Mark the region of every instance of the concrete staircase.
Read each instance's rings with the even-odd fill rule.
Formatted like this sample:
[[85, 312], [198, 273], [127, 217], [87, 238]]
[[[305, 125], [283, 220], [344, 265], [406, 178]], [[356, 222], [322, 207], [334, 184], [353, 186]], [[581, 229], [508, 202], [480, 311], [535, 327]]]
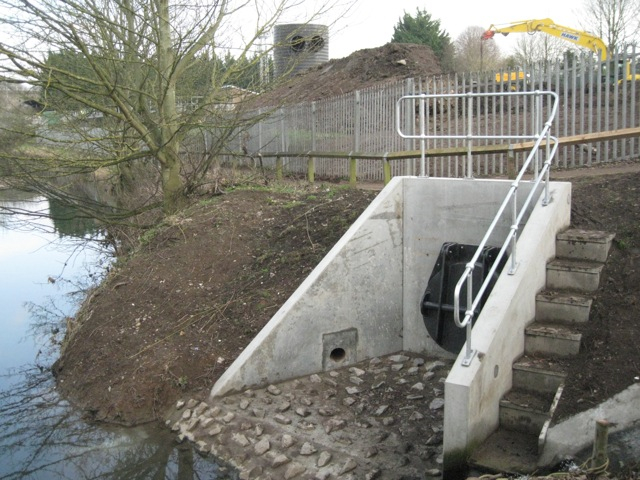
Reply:
[[556, 258], [547, 264], [546, 290], [536, 295], [536, 319], [525, 330], [525, 353], [512, 366], [512, 389], [501, 399], [499, 407], [499, 428], [474, 453], [470, 461], [470, 466], [478, 469], [505, 473], [528, 474], [538, 469], [537, 461], [545, 443], [547, 431], [552, 421], [555, 410], [561, 397], [566, 375], [559, 366], [558, 358], [579, 353], [581, 341], [580, 324], [588, 321], [593, 293], [598, 287], [601, 273], [614, 235], [605, 232], [571, 229], [557, 235], [556, 244]]

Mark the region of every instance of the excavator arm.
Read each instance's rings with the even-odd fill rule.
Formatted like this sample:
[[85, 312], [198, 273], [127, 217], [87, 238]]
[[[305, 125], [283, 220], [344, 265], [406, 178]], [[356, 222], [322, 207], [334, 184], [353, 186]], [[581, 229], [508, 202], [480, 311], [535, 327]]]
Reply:
[[543, 32], [578, 45], [589, 49], [599, 55], [603, 62], [607, 60], [607, 47], [601, 39], [591, 34], [568, 27], [555, 24], [550, 18], [544, 19], [519, 21], [503, 25], [492, 25], [482, 36], [483, 41], [493, 38], [496, 33], [500, 33], [504, 35], [511, 33], [528, 33]]

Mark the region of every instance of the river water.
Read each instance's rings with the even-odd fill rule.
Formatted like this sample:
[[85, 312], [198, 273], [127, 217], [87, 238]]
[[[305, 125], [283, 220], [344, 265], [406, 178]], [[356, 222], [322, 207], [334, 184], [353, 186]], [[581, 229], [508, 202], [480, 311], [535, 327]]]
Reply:
[[76, 311], [86, 288], [100, 279], [108, 262], [108, 255], [96, 240], [90, 240], [93, 226], [89, 221], [36, 219], [31, 214], [55, 211], [63, 218], [65, 213], [44, 198], [13, 191], [0, 192], [0, 351], [0, 479], [221, 479], [227, 477], [212, 458], [202, 457], [188, 444], [177, 444], [174, 436], [162, 428], [109, 428], [85, 423], [78, 412], [57, 395], [50, 367], [58, 353], [58, 344], [63, 339], [65, 319]]

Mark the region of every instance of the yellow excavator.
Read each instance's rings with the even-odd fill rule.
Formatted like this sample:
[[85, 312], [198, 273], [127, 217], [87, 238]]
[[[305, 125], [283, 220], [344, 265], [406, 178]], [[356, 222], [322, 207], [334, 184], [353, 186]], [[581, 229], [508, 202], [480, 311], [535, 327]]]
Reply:
[[[528, 33], [543, 32], [582, 47], [589, 49], [599, 55], [601, 62], [604, 63], [608, 60], [608, 50], [606, 45], [602, 39], [587, 32], [556, 24], [551, 18], [540, 19], [517, 21], [512, 23], [499, 25], [491, 25], [489, 29], [481, 36], [482, 40], [487, 40], [493, 38], [497, 32], [506, 36], [510, 33]], [[634, 80], [636, 81], [640, 80], [640, 73], [635, 73], [631, 71], [631, 62], [628, 58], [618, 62], [617, 75], [618, 82]]]

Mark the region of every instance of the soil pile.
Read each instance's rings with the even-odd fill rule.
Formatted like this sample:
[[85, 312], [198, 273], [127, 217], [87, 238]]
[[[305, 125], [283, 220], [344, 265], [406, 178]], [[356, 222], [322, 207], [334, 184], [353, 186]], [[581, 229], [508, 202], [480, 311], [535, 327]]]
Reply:
[[442, 72], [438, 61], [430, 47], [424, 45], [389, 43], [381, 47], [360, 50], [345, 58], [331, 60], [283, 82], [278, 82], [273, 90], [264, 93], [250, 102], [250, 108], [308, 102], [337, 96], [383, 83], [414, 77], [423, 77], [441, 74]]

